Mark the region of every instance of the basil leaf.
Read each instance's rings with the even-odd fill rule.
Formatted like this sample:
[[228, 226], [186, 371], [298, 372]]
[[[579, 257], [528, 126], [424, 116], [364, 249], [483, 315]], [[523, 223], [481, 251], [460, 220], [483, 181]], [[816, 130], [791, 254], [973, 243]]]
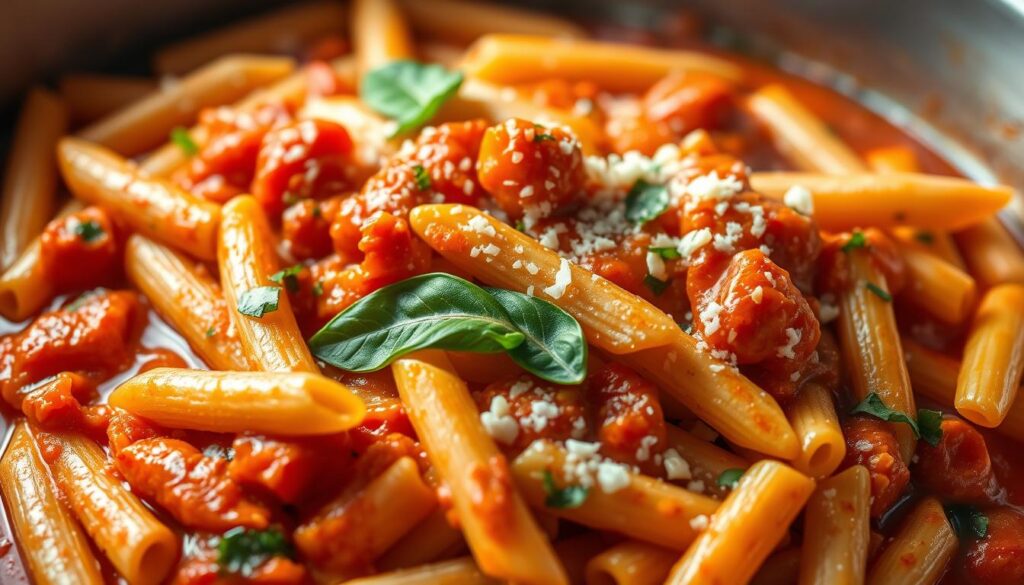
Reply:
[[81, 240], [87, 243], [90, 243], [102, 237], [105, 233], [103, 227], [97, 222], [93, 220], [88, 220], [74, 225], [73, 231]]
[[666, 186], [649, 183], [641, 179], [636, 182], [625, 199], [626, 208], [625, 213], [627, 219], [635, 223], [642, 224], [657, 218], [669, 207], [669, 194]]
[[872, 392], [867, 395], [865, 399], [851, 410], [851, 414], [866, 414], [887, 422], [906, 423], [911, 429], [915, 438], [923, 439], [933, 446], [937, 446], [942, 439], [942, 413], [938, 411], [923, 409], [918, 410], [918, 421], [905, 413], [892, 409], [885, 404], [877, 393]]
[[242, 314], [253, 317], [260, 318], [266, 313], [272, 312], [278, 310], [281, 289], [279, 287], [267, 286], [262, 286], [245, 291], [240, 294], [237, 305], [237, 311]]
[[398, 125], [392, 136], [396, 136], [425, 124], [433, 117], [444, 102], [454, 95], [464, 79], [462, 73], [449, 71], [440, 65], [429, 65], [406, 60], [393, 62], [373, 70], [364, 76], [360, 85], [360, 99], [373, 110], [396, 121]]
[[941, 411], [926, 409], [918, 409], [917, 418], [917, 422], [920, 432], [920, 438], [925, 441], [930, 445], [934, 447], [938, 446], [941, 441], [943, 434], [941, 425], [943, 420], [943, 415]]
[[731, 468], [723, 471], [716, 480], [716, 484], [721, 487], [725, 487], [734, 488], [741, 478], [745, 471], [744, 469], [736, 468]]
[[553, 476], [550, 470], [545, 470], [543, 476], [543, 487], [546, 494], [545, 503], [547, 507], [562, 509], [572, 509], [577, 508], [583, 504], [589, 495], [589, 489], [585, 487], [577, 485], [569, 485], [562, 488], [558, 488], [555, 483]]
[[284, 284], [285, 288], [290, 292], [295, 293], [299, 291], [299, 283], [297, 278], [304, 266], [301, 264], [296, 264], [275, 273], [268, 278], [274, 282]]
[[669, 285], [669, 281], [663, 281], [649, 274], [643, 278], [643, 284], [653, 292], [656, 296], [660, 296], [666, 289]]
[[892, 296], [888, 292], [878, 285], [872, 282], [866, 282], [865, 286], [867, 289], [886, 302], [892, 302]]
[[413, 170], [414, 176], [417, 187], [420, 191], [426, 191], [431, 188], [432, 184], [430, 176], [422, 165], [414, 165]]
[[526, 370], [550, 382], [561, 384], [580, 384], [586, 376], [587, 348], [581, 327], [574, 318], [556, 305], [541, 299], [513, 291], [501, 289], [487, 288], [487, 292], [501, 305], [513, 323], [525, 336], [525, 341], [520, 345], [508, 351], [509, 356]]
[[191, 157], [199, 153], [199, 147], [192, 138], [187, 129], [183, 127], [175, 127], [170, 134], [170, 138], [171, 142], [178, 146], [187, 157]]
[[275, 529], [261, 530], [251, 530], [243, 528], [236, 528], [226, 532], [218, 543], [217, 552], [217, 562], [223, 571], [242, 575], [249, 576], [264, 562], [272, 557], [279, 556], [294, 558], [293, 548], [280, 531]]
[[866, 247], [867, 243], [866, 239], [863, 233], [858, 231], [854, 231], [847, 242], [842, 245], [841, 251], [845, 253], [851, 252], [852, 250]]
[[676, 247], [671, 246], [657, 247], [648, 247], [648, 251], [657, 254], [663, 259], [669, 260], [681, 258], [681, 255]]
[[974, 540], [984, 538], [988, 532], [989, 519], [974, 506], [960, 504], [951, 504], [944, 507], [947, 518], [960, 539], [965, 540]]
[[379, 370], [394, 359], [413, 351], [427, 348], [492, 353], [515, 348], [526, 339], [495, 299], [481, 288], [463, 279], [443, 273], [433, 273], [407, 279], [380, 289], [361, 299], [336, 316], [308, 341], [312, 352], [327, 363], [349, 371], [362, 372]]
[[922, 231], [916, 231], [914, 235], [915, 240], [923, 244], [927, 245], [931, 245], [935, 242], [935, 237], [933, 233], [928, 231], [920, 230]]

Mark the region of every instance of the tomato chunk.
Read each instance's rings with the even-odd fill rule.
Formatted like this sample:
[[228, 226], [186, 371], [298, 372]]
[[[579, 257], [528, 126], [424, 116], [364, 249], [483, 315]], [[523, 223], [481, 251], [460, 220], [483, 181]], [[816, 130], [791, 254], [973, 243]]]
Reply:
[[998, 508], [987, 512], [988, 522], [987, 537], [973, 541], [968, 545], [965, 560], [966, 573], [976, 584], [1001, 584], [1024, 583], [1024, 515], [1011, 508]]
[[595, 420], [602, 453], [618, 461], [641, 467], [647, 474], [659, 475], [658, 466], [654, 464], [656, 457], [664, 450], [666, 442], [664, 416], [655, 386], [624, 365], [610, 363], [592, 375], [588, 381], [588, 388], [596, 416]]
[[985, 440], [980, 433], [969, 424], [957, 418], [945, 418], [942, 423], [942, 436], [939, 445], [934, 447], [923, 441], [919, 441], [917, 450], [918, 460], [914, 470], [914, 479], [929, 491], [949, 500], [968, 503], [987, 503], [998, 490], [993, 472], [992, 464]]
[[561, 441], [571, 438], [584, 439], [590, 433], [583, 393], [576, 387], [555, 385], [525, 374], [490, 384], [483, 390], [473, 394], [486, 429], [495, 439], [499, 446], [508, 449], [510, 453], [518, 453], [538, 439]]
[[871, 506], [871, 516], [877, 518], [892, 506], [902, 495], [910, 480], [910, 473], [900, 454], [898, 444], [895, 437], [883, 421], [864, 417], [852, 417], [842, 424], [842, 429], [846, 439], [847, 449], [844, 466], [857, 465], [864, 465], [870, 472], [872, 501]]
[[55, 219], [47, 225], [40, 237], [40, 259], [48, 278], [58, 291], [73, 291], [100, 286], [112, 283], [121, 272], [121, 262], [114, 224], [105, 211], [97, 207], [89, 207], [81, 211]]

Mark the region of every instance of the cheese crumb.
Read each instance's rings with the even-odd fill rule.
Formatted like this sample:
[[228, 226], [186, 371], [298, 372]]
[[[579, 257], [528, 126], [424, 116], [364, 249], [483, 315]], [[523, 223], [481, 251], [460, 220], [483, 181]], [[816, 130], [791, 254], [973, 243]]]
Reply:
[[498, 442], [508, 445], [513, 444], [519, 432], [519, 428], [515, 418], [511, 416], [508, 403], [504, 396], [498, 395], [492, 399], [489, 410], [480, 413], [480, 420], [488, 434]]
[[785, 192], [783, 200], [786, 205], [801, 214], [807, 216], [812, 215], [814, 211], [812, 194], [809, 189], [801, 185], [794, 185]]
[[673, 448], [668, 448], [663, 455], [663, 460], [666, 476], [670, 480], [687, 480], [692, 479], [692, 472], [689, 463]]
[[598, 465], [597, 476], [597, 480], [603, 492], [608, 493], [614, 493], [629, 486], [630, 482], [630, 477], [627, 466], [621, 464], [609, 461], [603, 461]]
[[571, 269], [568, 260], [562, 258], [559, 269], [555, 276], [555, 282], [550, 286], [544, 288], [543, 291], [554, 299], [560, 299], [564, 294], [572, 279]]
[[802, 337], [802, 333], [798, 330], [793, 328], [788, 328], [784, 331], [787, 337], [787, 345], [777, 348], [777, 357], [784, 357], [790, 359], [795, 359], [794, 347], [799, 343]]

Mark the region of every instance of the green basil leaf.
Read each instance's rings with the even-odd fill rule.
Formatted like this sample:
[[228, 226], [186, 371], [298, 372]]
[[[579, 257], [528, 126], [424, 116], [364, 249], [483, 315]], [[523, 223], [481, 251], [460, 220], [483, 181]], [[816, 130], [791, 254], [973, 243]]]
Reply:
[[863, 233], [858, 231], [854, 231], [847, 242], [842, 245], [841, 252], [848, 253], [855, 249], [863, 248], [867, 246], [867, 241]]
[[426, 191], [431, 188], [432, 184], [430, 176], [422, 165], [414, 165], [413, 170], [414, 176], [417, 187], [420, 191]]
[[224, 534], [218, 544], [217, 551], [217, 562], [221, 569], [225, 572], [249, 576], [265, 561], [276, 556], [294, 558], [294, 550], [281, 531], [275, 529], [259, 530], [252, 530], [244, 528], [234, 528]]
[[393, 62], [371, 71], [364, 76], [360, 85], [360, 99], [375, 111], [396, 121], [398, 125], [392, 136], [396, 136], [423, 125], [431, 119], [443, 104], [457, 91], [463, 80], [462, 72], [451, 72], [439, 65], [430, 65], [407, 60]]
[[942, 418], [941, 412], [925, 409], [918, 410], [918, 416], [921, 420], [916, 420], [905, 413], [888, 407], [877, 393], [872, 392], [867, 395], [865, 399], [851, 410], [851, 414], [866, 414], [887, 422], [906, 423], [911, 429], [915, 438], [923, 439], [933, 446], [937, 446], [942, 437], [942, 430], [941, 426]]
[[272, 286], [263, 286], [244, 291], [239, 296], [237, 307], [237, 311], [241, 314], [257, 318], [261, 318], [266, 313], [272, 312], [278, 310], [281, 288]]
[[734, 488], [741, 478], [745, 471], [744, 469], [736, 468], [731, 468], [723, 471], [716, 480], [717, 486], [724, 487]]
[[950, 504], [944, 507], [947, 518], [960, 539], [965, 540], [974, 540], [984, 538], [988, 532], [989, 518], [973, 506], [960, 504]]
[[642, 224], [655, 219], [667, 210], [670, 200], [666, 186], [649, 183], [641, 179], [636, 182], [628, 194], [625, 201], [626, 208], [625, 213], [627, 219], [635, 223]]
[[941, 441], [943, 434], [941, 425], [943, 420], [943, 415], [941, 411], [926, 409], [918, 409], [917, 416], [917, 422], [920, 432], [920, 438], [933, 447], [938, 446]]
[[199, 151], [199, 147], [192, 138], [187, 129], [183, 127], [175, 127], [170, 134], [170, 138], [171, 142], [178, 146], [187, 157], [195, 156]]
[[888, 292], [878, 285], [872, 282], [866, 282], [866, 288], [884, 301], [888, 302], [892, 302], [892, 296]]
[[681, 258], [681, 255], [676, 247], [671, 246], [657, 247], [648, 247], [648, 251], [657, 254], [663, 259], [669, 260]]
[[525, 338], [498, 302], [483, 289], [463, 279], [445, 273], [433, 273], [407, 279], [380, 289], [361, 299], [340, 313], [310, 339], [309, 344], [314, 355], [335, 366], [350, 371], [362, 372], [379, 370], [396, 358], [413, 351], [426, 348], [491, 353], [517, 348]]
[[666, 290], [669, 285], [669, 281], [663, 281], [649, 274], [643, 278], [643, 284], [655, 294], [655, 296], [659, 296]]
[[103, 227], [97, 222], [93, 220], [88, 220], [74, 225], [73, 231], [81, 240], [87, 243], [90, 243], [102, 237], [105, 233]]
[[288, 291], [294, 293], [299, 292], [299, 287], [298, 276], [304, 267], [302, 264], [295, 264], [274, 274], [269, 277], [270, 280], [277, 283], [283, 284]]
[[589, 489], [585, 487], [577, 485], [569, 485], [562, 488], [558, 488], [555, 483], [554, 478], [550, 470], [545, 470], [543, 476], [543, 486], [546, 494], [545, 505], [548, 507], [560, 509], [572, 509], [577, 508], [583, 504], [589, 495]]
[[488, 288], [487, 292], [501, 305], [519, 331], [525, 335], [525, 341], [520, 345], [508, 351], [509, 356], [523, 368], [543, 379], [557, 384], [580, 384], [586, 376], [587, 347], [581, 327], [574, 318], [556, 305], [538, 298], [509, 290]]

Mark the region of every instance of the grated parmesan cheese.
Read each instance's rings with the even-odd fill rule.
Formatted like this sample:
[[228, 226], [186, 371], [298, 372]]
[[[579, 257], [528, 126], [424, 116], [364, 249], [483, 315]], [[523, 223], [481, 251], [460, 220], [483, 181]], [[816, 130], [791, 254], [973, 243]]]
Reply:
[[559, 269], [555, 275], [555, 282], [550, 286], [544, 288], [543, 291], [554, 299], [560, 299], [564, 294], [567, 288], [571, 283], [572, 275], [570, 265], [568, 260], [562, 258]]
[[794, 185], [785, 192], [783, 200], [786, 205], [804, 216], [810, 216], [814, 213], [813, 198], [812, 193], [805, 187], [801, 185]]
[[496, 395], [492, 400], [488, 411], [480, 413], [480, 420], [488, 434], [498, 442], [508, 445], [513, 444], [519, 432], [519, 427], [515, 418], [511, 416], [508, 403], [504, 396]]

